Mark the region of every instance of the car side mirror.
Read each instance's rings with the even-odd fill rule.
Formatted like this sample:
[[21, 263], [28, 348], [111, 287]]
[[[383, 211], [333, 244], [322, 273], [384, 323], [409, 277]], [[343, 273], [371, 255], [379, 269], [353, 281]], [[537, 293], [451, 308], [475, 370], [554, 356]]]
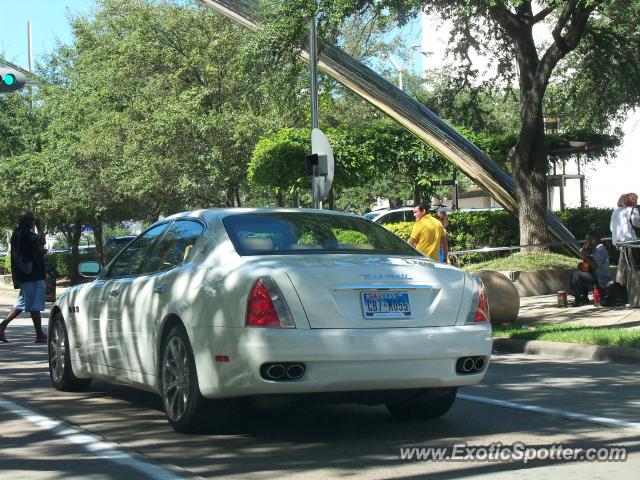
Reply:
[[94, 278], [98, 276], [101, 272], [103, 267], [98, 261], [85, 261], [80, 263], [78, 267], [78, 271], [82, 277]]

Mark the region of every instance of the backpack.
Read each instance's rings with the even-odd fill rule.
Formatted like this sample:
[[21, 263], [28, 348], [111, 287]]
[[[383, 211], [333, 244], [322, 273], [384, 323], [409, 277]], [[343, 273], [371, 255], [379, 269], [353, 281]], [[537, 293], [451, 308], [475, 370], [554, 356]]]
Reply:
[[640, 239], [640, 227], [635, 226], [633, 223], [633, 218], [634, 210], [636, 210], [640, 215], [640, 208], [636, 206], [637, 207], [632, 207], [631, 213], [629, 217], [629, 222], [631, 225], [631, 227], [634, 232], [636, 236], [636, 238]]
[[627, 290], [625, 286], [617, 282], [613, 282], [607, 287], [604, 299], [600, 302], [602, 306], [619, 306], [627, 304]]

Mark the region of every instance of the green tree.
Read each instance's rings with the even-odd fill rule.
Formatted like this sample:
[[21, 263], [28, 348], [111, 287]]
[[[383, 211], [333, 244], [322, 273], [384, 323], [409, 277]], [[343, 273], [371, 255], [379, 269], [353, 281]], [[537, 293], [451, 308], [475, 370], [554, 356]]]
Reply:
[[102, 125], [108, 129], [107, 138], [117, 144], [109, 150], [119, 153], [117, 161], [107, 163], [103, 171], [116, 186], [120, 198], [131, 197], [149, 213], [148, 221], [183, 208], [239, 205], [250, 192], [246, 189], [246, 169], [256, 142], [265, 133], [297, 121], [298, 99], [295, 83], [286, 80], [298, 74], [299, 67], [289, 65], [283, 75], [269, 66], [245, 31], [220, 15], [191, 3], [175, 5], [165, 1], [155, 2], [120, 0], [101, 0], [95, 17], [77, 19], [74, 23], [76, 42], [73, 61], [74, 89], [83, 84], [93, 110], [106, 117]]
[[276, 188], [277, 206], [285, 206], [284, 194], [288, 190], [294, 197], [294, 206], [298, 206], [298, 198], [299, 192], [306, 182], [306, 176], [304, 158], [310, 149], [309, 145], [310, 133], [309, 129], [297, 129], [286, 128], [267, 138], [260, 139], [253, 152], [251, 161], [248, 168], [249, 181], [255, 185]]
[[156, 220], [159, 216], [190, 208], [239, 205], [253, 196], [246, 179], [247, 164], [259, 137], [301, 120], [299, 104], [301, 62], [270, 65], [270, 59], [245, 31], [220, 15], [187, 1], [177, 5], [167, 1], [99, 0], [94, 15], [73, 19], [74, 42], [69, 46], [62, 45], [41, 69], [43, 79], [33, 118], [26, 115], [26, 98], [18, 93], [0, 97], [8, 112], [0, 123], [2, 135], [0, 139], [0, 184], [6, 191], [21, 190], [0, 200], [0, 212], [9, 226], [17, 205], [31, 207], [47, 219], [47, 224], [63, 231], [77, 261], [78, 245], [83, 226], [91, 225], [100, 257], [102, 224], [113, 224], [124, 219]]

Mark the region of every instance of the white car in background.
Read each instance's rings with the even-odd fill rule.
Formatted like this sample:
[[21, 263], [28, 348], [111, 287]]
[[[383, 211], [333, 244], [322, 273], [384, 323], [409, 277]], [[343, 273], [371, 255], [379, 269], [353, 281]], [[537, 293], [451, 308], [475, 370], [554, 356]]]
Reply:
[[335, 402], [383, 403], [396, 417], [426, 419], [444, 415], [454, 403], [458, 387], [479, 383], [485, 375], [492, 347], [488, 307], [481, 281], [451, 266], [431, 261], [384, 228], [360, 217], [326, 211], [296, 209], [217, 209], [180, 213], [155, 223], [130, 243], [103, 269], [97, 262], [82, 262], [80, 272], [96, 280], [68, 289], [53, 306], [49, 324], [49, 364], [51, 381], [58, 390], [82, 390], [95, 378], [155, 391], [160, 395], [170, 424], [178, 431], [193, 432], [203, 425], [201, 414], [213, 413], [233, 399], [271, 395], [303, 396], [320, 400], [328, 396]]

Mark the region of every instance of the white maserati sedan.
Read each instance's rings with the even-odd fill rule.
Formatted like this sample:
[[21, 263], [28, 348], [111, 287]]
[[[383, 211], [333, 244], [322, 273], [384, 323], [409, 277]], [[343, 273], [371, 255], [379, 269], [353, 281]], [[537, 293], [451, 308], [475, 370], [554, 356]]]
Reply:
[[451, 266], [434, 262], [382, 227], [358, 216], [327, 211], [296, 209], [210, 209], [177, 214], [157, 222], [124, 247], [105, 268], [95, 261], [80, 264], [80, 273], [95, 280], [66, 290], [54, 305], [49, 322], [49, 370], [54, 387], [63, 391], [87, 389], [92, 377], [153, 391], [160, 395], [170, 424], [179, 432], [197, 431], [203, 424], [203, 416], [222, 416], [220, 405], [233, 403], [241, 398], [271, 400], [283, 395], [320, 401], [383, 404], [398, 418], [429, 419], [445, 414], [454, 402], [458, 387], [479, 383], [485, 375], [492, 347], [488, 305], [480, 280]]

